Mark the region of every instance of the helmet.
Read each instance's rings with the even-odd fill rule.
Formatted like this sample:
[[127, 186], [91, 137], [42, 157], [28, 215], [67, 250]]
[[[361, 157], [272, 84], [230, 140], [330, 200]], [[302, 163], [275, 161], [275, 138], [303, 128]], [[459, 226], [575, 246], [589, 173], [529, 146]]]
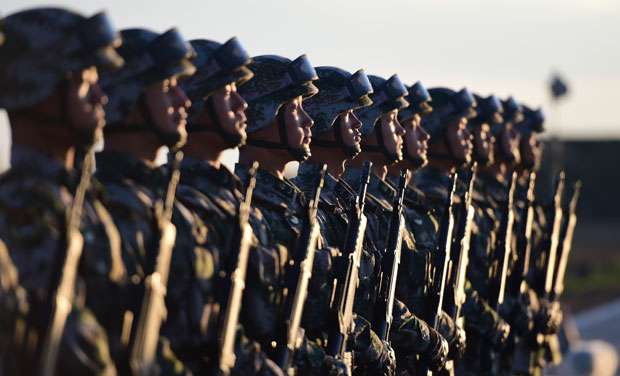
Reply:
[[318, 79], [317, 74], [306, 55], [302, 55], [293, 61], [284, 57], [273, 55], [262, 55], [254, 58], [252, 69], [255, 75], [252, 80], [240, 88], [239, 93], [248, 103], [246, 114], [248, 121], [246, 132], [252, 133], [266, 127], [276, 118], [278, 111], [283, 104], [299, 96], [306, 98], [310, 97], [317, 93], [318, 89], [312, 82]]
[[127, 63], [120, 69], [105, 73], [100, 78], [100, 82], [109, 99], [106, 109], [107, 131], [115, 131], [117, 127], [113, 126], [128, 115], [136, 104], [144, 88], [150, 85], [178, 75], [182, 77], [190, 76], [195, 72], [195, 68], [188, 60], [196, 55], [190, 44], [186, 42], [178, 30], [174, 28], [160, 34], [144, 29], [128, 29], [120, 31], [124, 42], [117, 50]]
[[[315, 83], [319, 90], [318, 94], [304, 102], [304, 108], [315, 122], [312, 129], [313, 136], [320, 136], [333, 127], [339, 128], [340, 124], [337, 120], [341, 114], [351, 110], [355, 110], [373, 104], [368, 95], [374, 91], [371, 84], [363, 70], [359, 70], [353, 74], [336, 67], [316, 67], [319, 80]], [[335, 134], [336, 142], [312, 138], [312, 145], [332, 147], [337, 146], [341, 148], [352, 158], [360, 152], [359, 144], [352, 147], [346, 146], [340, 132], [336, 130]]]
[[523, 120], [516, 125], [516, 129], [522, 134], [526, 134], [532, 132], [541, 133], [545, 131], [544, 126], [545, 118], [544, 114], [541, 109], [534, 110], [527, 106], [523, 105]]
[[491, 125], [491, 132], [494, 136], [498, 136], [506, 126], [508, 123], [515, 124], [520, 123], [523, 119], [523, 108], [512, 96], [507, 99], [501, 101], [503, 109], [503, 121]]
[[478, 126], [484, 124], [498, 124], [503, 122], [503, 116], [502, 118], [503, 108], [501, 102], [495, 95], [490, 95], [485, 98], [474, 93], [474, 98], [477, 104], [476, 109], [477, 115], [467, 123], [471, 126]]
[[253, 72], [247, 67], [253, 62], [239, 41], [234, 37], [223, 44], [209, 40], [197, 39], [189, 42], [198, 55], [191, 61], [196, 67], [196, 73], [188, 79], [183, 81], [180, 85], [193, 103], [188, 110], [188, 123], [198, 116], [202, 110], [205, 100], [216, 90], [228, 84], [235, 82], [238, 86], [253, 78]]
[[441, 135], [443, 134], [448, 124], [463, 117], [470, 119], [474, 118], [477, 114], [475, 108], [477, 104], [475, 99], [472, 94], [466, 87], [457, 92], [446, 88], [431, 88], [428, 91], [432, 98], [431, 103], [433, 109], [431, 113], [422, 119], [421, 125], [430, 136], [429, 143], [433, 143], [439, 140]]
[[239, 93], [248, 103], [248, 107], [245, 112], [247, 119], [246, 133], [250, 134], [266, 127], [277, 118], [280, 142], [270, 142], [262, 140], [256, 140], [248, 137], [247, 144], [266, 148], [285, 149], [298, 161], [303, 161], [310, 156], [310, 151], [306, 148], [297, 149], [289, 145], [283, 113], [279, 111], [284, 104], [300, 96], [307, 99], [319, 91], [313, 83], [318, 77], [316, 72], [306, 55], [302, 55], [293, 61], [284, 57], [273, 55], [263, 55], [254, 58], [252, 69], [255, 74], [254, 78], [240, 88]]
[[425, 116], [431, 113], [432, 107], [428, 104], [431, 100], [431, 96], [422, 84], [419, 81], [412, 86], [408, 88], [408, 93], [405, 98], [409, 102], [409, 106], [400, 110], [399, 109], [398, 117], [401, 122], [417, 114], [421, 116]]
[[360, 130], [362, 138], [368, 137], [374, 130], [376, 121], [382, 116], [394, 110], [401, 109], [406, 107], [410, 104], [404, 98], [408, 91], [396, 73], [387, 80], [373, 75], [369, 76], [374, 92], [369, 96], [373, 103], [369, 106], [358, 110], [356, 114], [362, 122], [362, 126]]
[[101, 69], [118, 68], [123, 64], [123, 60], [113, 48], [121, 43], [119, 35], [115, 32], [106, 13], [99, 13], [89, 18], [69, 10], [57, 8], [35, 8], [8, 15], [0, 25], [0, 31], [4, 34], [5, 42], [0, 51], [0, 107], [10, 110], [25, 108], [37, 104], [51, 95], [55, 87], [66, 77], [66, 73], [80, 70], [94, 66]]

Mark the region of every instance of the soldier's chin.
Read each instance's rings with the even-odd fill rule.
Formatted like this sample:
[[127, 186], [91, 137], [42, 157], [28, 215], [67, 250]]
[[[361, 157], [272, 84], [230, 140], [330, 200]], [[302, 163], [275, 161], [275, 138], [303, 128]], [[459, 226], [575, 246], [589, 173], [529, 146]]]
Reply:
[[309, 145], [305, 145], [301, 147], [293, 149], [291, 148], [289, 149], [289, 153], [290, 153], [296, 162], [302, 163], [309, 159], [311, 155], [311, 153]]
[[172, 132], [162, 133], [161, 137], [164, 144], [166, 146], [171, 150], [175, 151], [182, 147], [186, 143], [187, 139], [187, 133], [184, 129], [176, 132]]
[[73, 130], [73, 133], [79, 147], [84, 150], [89, 150], [98, 142], [103, 138], [103, 130], [98, 127], [94, 129], [87, 131], [81, 131]]

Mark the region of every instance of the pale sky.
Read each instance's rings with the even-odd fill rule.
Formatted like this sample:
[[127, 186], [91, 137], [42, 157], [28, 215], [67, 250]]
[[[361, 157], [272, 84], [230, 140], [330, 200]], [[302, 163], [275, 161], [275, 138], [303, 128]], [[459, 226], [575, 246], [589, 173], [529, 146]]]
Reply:
[[[320, 0], [312, 1], [278, 0], [174, 1], [168, 2], [115, 0], [106, 2], [68, 0], [54, 3], [90, 14], [106, 8], [117, 28], [144, 27], [161, 32], [176, 25], [188, 39], [205, 38], [222, 42], [236, 35], [250, 55], [279, 54], [292, 59], [305, 52], [315, 66], [333, 65], [352, 71], [362, 68], [369, 74], [388, 76], [396, 72], [406, 84], [412, 84], [419, 80], [427, 87], [444, 86], [456, 89], [466, 86], [472, 91], [485, 96], [492, 93], [504, 98], [511, 94], [520, 102], [546, 109], [549, 134], [572, 138], [620, 139], [620, 0], [610, 0]], [[549, 78], [554, 71], [561, 73], [568, 81], [572, 93], [557, 108], [551, 108], [547, 86]], [[7, 162], [9, 137], [4, 114], [0, 114], [0, 168]], [[26, 0], [2, 0], [0, 14], [5, 15], [42, 3]]]

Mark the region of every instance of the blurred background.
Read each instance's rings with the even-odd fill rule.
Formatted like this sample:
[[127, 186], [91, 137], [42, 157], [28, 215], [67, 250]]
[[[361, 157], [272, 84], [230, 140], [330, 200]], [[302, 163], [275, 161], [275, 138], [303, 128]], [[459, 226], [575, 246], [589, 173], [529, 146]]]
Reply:
[[[55, 4], [91, 14], [102, 9], [107, 10], [118, 28], [147, 27], [160, 32], [177, 25], [188, 39], [205, 38], [222, 42], [236, 35], [251, 55], [278, 54], [293, 58], [306, 53], [315, 66], [334, 65], [352, 71], [362, 68], [368, 73], [387, 77], [396, 72], [409, 86], [419, 80], [428, 88], [442, 86], [457, 89], [466, 86], [473, 92], [486, 96], [492, 93], [504, 99], [511, 95], [524, 104], [543, 108], [547, 117], [545, 161], [537, 187], [540, 200], [550, 199], [553, 175], [558, 168], [565, 168], [569, 184], [580, 178], [584, 183], [577, 212], [579, 216], [563, 299], [566, 308], [590, 326], [581, 328], [582, 337], [604, 337], [620, 349], [620, 191], [620, 24], [620, 0], [415, 0], [325, 0], [305, 1], [283, 0], [172, 1], [166, 2], [109, 0], [105, 2], [89, 0], [64, 0]], [[4, 112], [0, 116], [0, 171], [9, 166], [10, 134]], [[31, 0], [3, 0], [0, 9], [2, 16], [41, 3]], [[561, 77], [568, 89], [567, 94], [554, 102], [549, 88], [554, 75]], [[225, 156], [227, 165], [233, 166], [238, 154], [234, 151]]]

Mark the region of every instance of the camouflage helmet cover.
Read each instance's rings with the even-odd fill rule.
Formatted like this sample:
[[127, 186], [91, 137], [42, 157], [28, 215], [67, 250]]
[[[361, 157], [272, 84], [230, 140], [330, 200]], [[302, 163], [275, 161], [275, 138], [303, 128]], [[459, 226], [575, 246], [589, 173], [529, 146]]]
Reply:
[[503, 121], [499, 123], [493, 124], [491, 127], [491, 133], [497, 137], [508, 124], [517, 124], [523, 120], [523, 108], [512, 96], [507, 99], [501, 101], [503, 109]]
[[382, 116], [394, 110], [398, 110], [406, 107], [410, 104], [404, 98], [408, 91], [396, 73], [386, 80], [380, 77], [372, 75], [368, 76], [374, 91], [370, 96], [373, 103], [369, 106], [358, 110], [356, 113], [362, 123], [360, 131], [362, 138], [368, 137], [374, 130], [376, 121]]
[[398, 117], [401, 122], [417, 114], [421, 116], [425, 116], [431, 113], [432, 108], [429, 104], [432, 98], [421, 82], [418, 82], [408, 88], [408, 93], [405, 99], [409, 102], [409, 106], [400, 110], [399, 109]]
[[29, 107], [38, 103], [48, 97], [68, 72], [79, 71], [92, 66], [102, 69], [117, 68], [123, 64], [123, 60], [113, 48], [121, 43], [120, 37], [114, 30], [109, 19], [105, 13], [99, 13], [89, 18], [69, 10], [58, 8], [36, 8], [9, 15], [0, 24], [0, 31], [5, 37], [5, 43], [0, 50], [0, 107], [10, 110]]
[[523, 111], [523, 120], [516, 125], [516, 129], [522, 134], [527, 134], [532, 132], [539, 133], [544, 132], [544, 127], [545, 117], [543, 112], [540, 108], [535, 110], [527, 106], [523, 105], [522, 107]]
[[475, 99], [471, 93], [466, 87], [457, 92], [446, 88], [431, 88], [428, 91], [432, 99], [430, 103], [433, 108], [432, 112], [427, 116], [422, 119], [421, 125], [430, 136], [429, 143], [436, 141], [444, 132], [448, 124], [464, 117], [470, 119], [476, 116], [476, 110], [474, 109], [477, 105]]
[[503, 119], [502, 115], [503, 111], [503, 107], [500, 100], [494, 95], [490, 95], [486, 98], [476, 94], [473, 95], [477, 104], [476, 109], [477, 115], [468, 122], [468, 126], [478, 126], [484, 124], [488, 124], [490, 125], [503, 123]]
[[253, 78], [239, 89], [239, 94], [248, 102], [248, 107], [245, 112], [247, 119], [247, 127], [245, 131], [249, 134], [255, 132], [269, 125], [276, 117], [279, 110], [285, 103], [298, 97], [309, 98], [318, 92], [317, 87], [312, 82], [319, 78], [305, 54], [292, 61], [284, 57], [273, 55], [262, 55], [253, 58], [252, 70], [254, 74]]
[[189, 42], [198, 55], [191, 61], [196, 67], [196, 72], [189, 78], [183, 81], [180, 85], [190, 99], [192, 104], [188, 110], [188, 118], [190, 122], [199, 115], [207, 98], [218, 89], [234, 82], [239, 86], [251, 79], [254, 75], [248, 67], [252, 61], [238, 40], [234, 37], [223, 44], [209, 40], [197, 39]]
[[174, 27], [162, 34], [144, 29], [128, 29], [120, 31], [124, 42], [117, 50], [126, 63], [122, 68], [102, 74], [100, 78], [100, 82], [109, 99], [106, 109], [106, 119], [109, 124], [113, 124], [121, 120], [130, 113], [144, 89], [148, 86], [176, 76], [180, 78], [185, 78], [195, 73], [195, 67], [188, 61], [196, 55], [191, 46]]
[[353, 74], [336, 67], [325, 66], [316, 68], [319, 79], [315, 83], [319, 90], [318, 93], [304, 102], [304, 108], [314, 122], [312, 129], [313, 136], [320, 136], [332, 128], [338, 116], [348, 111], [358, 109], [373, 104], [368, 95], [373, 92], [371, 84], [363, 70], [359, 70]]

